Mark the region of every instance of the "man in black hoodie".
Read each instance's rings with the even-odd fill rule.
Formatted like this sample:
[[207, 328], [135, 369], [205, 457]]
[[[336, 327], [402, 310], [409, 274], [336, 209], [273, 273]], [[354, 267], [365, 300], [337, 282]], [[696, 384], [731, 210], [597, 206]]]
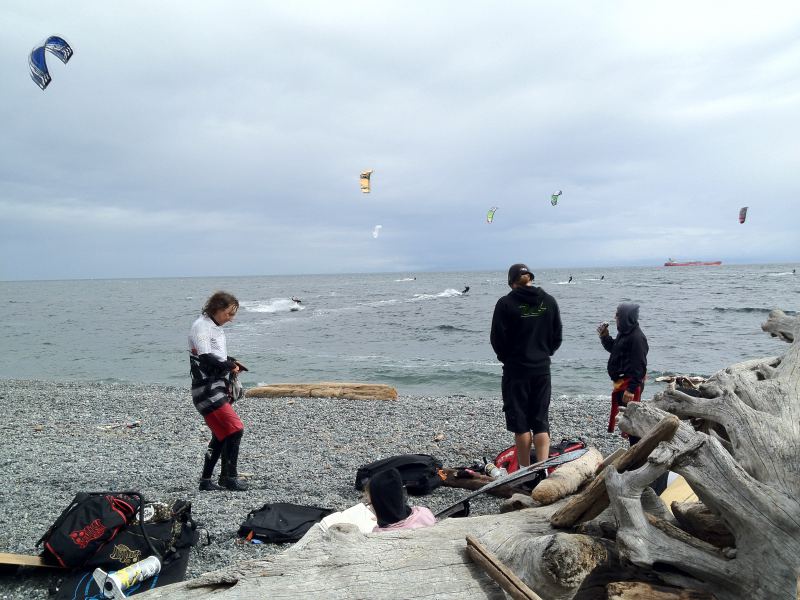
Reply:
[[548, 458], [550, 442], [549, 427], [549, 406], [551, 394], [550, 369], [550, 358], [560, 346], [562, 341], [562, 325], [558, 306], [554, 298], [538, 287], [533, 286], [534, 276], [525, 264], [513, 264], [508, 273], [508, 284], [513, 290], [496, 303], [492, 321], [490, 341], [499, 361], [503, 364], [502, 388], [503, 406], [507, 430], [514, 433], [518, 460], [521, 468], [530, 465], [531, 444], [535, 447], [537, 462]]

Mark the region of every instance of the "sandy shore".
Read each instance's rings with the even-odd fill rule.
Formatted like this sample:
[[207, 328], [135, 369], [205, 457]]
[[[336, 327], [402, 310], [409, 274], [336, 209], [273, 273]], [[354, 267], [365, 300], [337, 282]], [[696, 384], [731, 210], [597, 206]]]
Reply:
[[[513, 442], [510, 434], [504, 430], [500, 398], [434, 397], [401, 397], [395, 402], [354, 401], [326, 399], [245, 399], [236, 406], [246, 426], [241, 452], [240, 471], [248, 475], [249, 492], [198, 492], [199, 473], [209, 433], [192, 405], [188, 389], [162, 386], [5, 380], [1, 398], [7, 415], [0, 427], [5, 441], [0, 450], [0, 552], [34, 554], [36, 542], [78, 491], [138, 489], [150, 500], [190, 499], [194, 517], [211, 536], [211, 545], [195, 547], [189, 563], [188, 578], [235, 563], [282, 551], [287, 546], [239, 544], [235, 532], [248, 513], [268, 502], [284, 501], [342, 510], [361, 500], [353, 485], [358, 466], [391, 455], [415, 452], [433, 454], [449, 467], [468, 465], [484, 456], [490, 458]], [[617, 435], [605, 432], [608, 405], [580, 406], [566, 399], [556, 399], [551, 407], [552, 438], [580, 436], [606, 454], [627, 444]], [[49, 598], [48, 590], [58, 585], [58, 575], [24, 570], [23, 577], [0, 576], [0, 599]], [[435, 512], [464, 494], [460, 489], [440, 488], [427, 497], [412, 498], [412, 503], [427, 505]], [[499, 500], [486, 496], [471, 503], [473, 515], [496, 512]], [[103, 427], [140, 421], [138, 427]]]

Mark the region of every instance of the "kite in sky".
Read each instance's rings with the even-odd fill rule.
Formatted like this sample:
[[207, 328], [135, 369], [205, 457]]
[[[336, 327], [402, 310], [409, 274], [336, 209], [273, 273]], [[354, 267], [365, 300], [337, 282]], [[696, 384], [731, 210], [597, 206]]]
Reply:
[[561, 189], [551, 195], [551, 204], [552, 206], [556, 206], [558, 202], [558, 198], [562, 193]]
[[374, 170], [367, 170], [360, 173], [360, 181], [361, 189], [362, 193], [370, 193], [370, 177]]
[[494, 218], [495, 211], [497, 210], [497, 207], [491, 207], [488, 211], [487, 213], [486, 220], [487, 223], [492, 223]]
[[376, 225], [373, 230], [372, 234], [373, 238], [377, 239], [379, 235], [381, 228], [382, 230], [382, 225]]
[[740, 224], [744, 224], [746, 219], [748, 208], [749, 207], [742, 207], [739, 212], [739, 222]]
[[54, 55], [65, 64], [67, 64], [74, 52], [68, 43], [62, 38], [58, 36], [49, 36], [43, 45], [38, 46], [32, 50], [29, 56], [29, 65], [31, 78], [43, 91], [48, 86], [52, 79], [50, 75], [46, 62], [46, 51]]

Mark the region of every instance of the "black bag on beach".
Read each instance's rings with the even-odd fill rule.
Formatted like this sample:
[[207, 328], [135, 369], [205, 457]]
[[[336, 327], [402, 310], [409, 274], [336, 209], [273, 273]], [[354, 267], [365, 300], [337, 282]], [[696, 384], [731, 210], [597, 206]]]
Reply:
[[[121, 569], [153, 555], [158, 555], [163, 567], [185, 558], [182, 576], [185, 572], [188, 557], [193, 546], [197, 544], [199, 537], [196, 524], [191, 515], [191, 503], [184, 500], [177, 500], [170, 506], [161, 503], [156, 513], [150, 520], [146, 520], [143, 526], [137, 522], [120, 531], [117, 536], [102, 547], [85, 563], [85, 567], [99, 567], [106, 571], [113, 571]], [[147, 518], [148, 505], [144, 511]]]
[[112, 539], [133, 520], [141, 504], [141, 495], [137, 492], [79, 492], [59, 517], [37, 543], [37, 547], [44, 544], [43, 559], [66, 568], [74, 568], [83, 566], [108, 542]]
[[[133, 522], [97, 551], [83, 566], [85, 570], [73, 574], [60, 583], [56, 600], [105, 600], [104, 592], [93, 578], [94, 569], [98, 567], [107, 572], [119, 570], [153, 555], [155, 551], [161, 562], [161, 568], [158, 574], [127, 589], [125, 593], [129, 596], [180, 581], [185, 579], [192, 547], [197, 544], [199, 536], [197, 525], [191, 515], [191, 503], [184, 500], [176, 500], [169, 505], [160, 503], [144, 505], [145, 523]], [[152, 506], [152, 515], [148, 514]]]
[[312, 506], [299, 505], [290, 503], [279, 502], [266, 504], [256, 511], [251, 511], [238, 530], [238, 535], [248, 540], [255, 539], [265, 542], [278, 543], [297, 542], [316, 523], [334, 511], [329, 509]]
[[396, 468], [400, 473], [404, 485], [408, 493], [415, 496], [425, 495], [430, 493], [442, 484], [443, 478], [438, 474], [443, 465], [441, 461], [429, 454], [404, 454], [383, 459], [370, 463], [359, 468], [356, 475], [355, 488], [360, 491], [364, 490], [367, 480], [379, 472], [391, 468]]

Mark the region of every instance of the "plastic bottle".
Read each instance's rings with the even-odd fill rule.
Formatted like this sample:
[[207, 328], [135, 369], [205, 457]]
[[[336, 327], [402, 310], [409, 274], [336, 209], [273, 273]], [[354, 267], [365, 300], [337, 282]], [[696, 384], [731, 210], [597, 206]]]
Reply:
[[492, 463], [487, 463], [485, 470], [486, 474], [494, 478], [499, 478], [504, 476], [508, 474], [507, 470], [504, 468], [500, 468]]

